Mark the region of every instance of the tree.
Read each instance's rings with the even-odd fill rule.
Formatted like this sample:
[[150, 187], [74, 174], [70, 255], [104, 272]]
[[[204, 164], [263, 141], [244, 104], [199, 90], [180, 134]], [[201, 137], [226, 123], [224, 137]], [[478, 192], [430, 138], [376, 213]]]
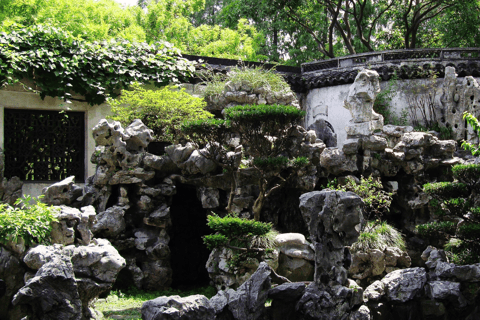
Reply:
[[206, 104], [203, 99], [192, 96], [183, 89], [179, 90], [171, 86], [167, 86], [156, 90], [146, 89], [137, 83], [132, 86], [132, 90], [124, 90], [118, 99], [109, 99], [108, 103], [111, 105], [112, 114], [109, 118], [120, 122], [125, 128], [136, 119], [140, 119], [148, 128], [153, 130], [154, 134], [154, 139], [158, 141], [175, 142], [180, 133], [180, 128], [183, 121], [193, 121], [213, 117], [212, 114], [204, 110]]
[[48, 24], [70, 32], [74, 36], [90, 41], [108, 40], [114, 38], [123, 38], [132, 41], [145, 41], [145, 32], [138, 23], [138, 15], [142, 13], [140, 7], [134, 7], [122, 8], [118, 3], [113, 0], [79, 0], [75, 1], [67, 0], [29, 0], [13, 1], [7, 0], [2, 2], [0, 6], [5, 14], [0, 14], [0, 19], [6, 27], [15, 22], [25, 26], [31, 26], [37, 24]]

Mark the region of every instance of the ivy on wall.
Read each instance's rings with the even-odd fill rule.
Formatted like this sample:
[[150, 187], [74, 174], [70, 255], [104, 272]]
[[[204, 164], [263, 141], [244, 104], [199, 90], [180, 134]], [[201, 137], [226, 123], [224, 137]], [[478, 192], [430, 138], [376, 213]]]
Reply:
[[116, 97], [121, 89], [125, 89], [134, 82], [152, 82], [158, 87], [185, 80], [196, 70], [193, 63], [181, 57], [180, 51], [167, 42], [159, 42], [150, 45], [145, 43], [133, 43], [122, 39], [90, 43], [77, 39], [67, 32], [50, 26], [40, 25], [24, 28], [14, 28], [8, 33], [4, 32], [0, 33], [0, 86], [11, 84], [22, 79], [30, 79], [43, 99], [47, 96], [58, 97], [68, 102], [74, 92], [82, 95], [89, 104], [93, 105], [103, 103], [108, 96]]

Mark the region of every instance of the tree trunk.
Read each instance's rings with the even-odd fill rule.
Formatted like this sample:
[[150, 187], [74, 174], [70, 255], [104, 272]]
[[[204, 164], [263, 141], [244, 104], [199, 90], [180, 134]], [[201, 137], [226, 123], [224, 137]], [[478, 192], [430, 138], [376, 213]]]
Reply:
[[259, 221], [262, 208], [264, 203], [265, 197], [262, 186], [260, 189], [261, 189], [259, 195], [255, 201], [253, 206], [252, 210], [254, 214], [254, 219], [255, 221]]

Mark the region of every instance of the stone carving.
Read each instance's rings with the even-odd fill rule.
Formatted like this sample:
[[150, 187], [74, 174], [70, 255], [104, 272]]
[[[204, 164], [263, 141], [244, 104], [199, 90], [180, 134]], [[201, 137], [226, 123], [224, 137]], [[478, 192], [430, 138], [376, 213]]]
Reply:
[[373, 111], [373, 105], [377, 95], [380, 91], [379, 76], [376, 71], [368, 70], [365, 69], [358, 73], [355, 79], [355, 81], [350, 88], [345, 102], [345, 106], [350, 112], [352, 116], [352, 120], [350, 120], [347, 127], [345, 128], [348, 136], [363, 136], [372, 134], [376, 130], [381, 130], [383, 126], [383, 116], [378, 114]]

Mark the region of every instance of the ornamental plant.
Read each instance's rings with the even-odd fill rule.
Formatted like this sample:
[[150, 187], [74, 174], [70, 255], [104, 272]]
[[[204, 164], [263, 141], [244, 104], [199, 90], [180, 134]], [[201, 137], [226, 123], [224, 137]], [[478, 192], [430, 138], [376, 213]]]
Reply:
[[204, 236], [204, 242], [210, 250], [224, 247], [234, 250], [235, 254], [235, 259], [229, 263], [232, 268], [238, 268], [242, 262], [250, 258], [261, 258], [261, 256], [275, 248], [276, 244], [275, 238], [279, 234], [271, 228], [273, 224], [246, 219], [243, 219], [234, 215], [230, 214], [224, 217], [214, 214], [207, 217], [207, 225], [217, 233]]
[[276, 105], [246, 105], [244, 106], [237, 106], [225, 109], [225, 120], [207, 120], [191, 123], [184, 123], [182, 129], [185, 134], [189, 134], [200, 146], [208, 146], [202, 155], [224, 167], [225, 172], [229, 173], [232, 183], [227, 211], [231, 209], [232, 200], [236, 188], [235, 173], [240, 170], [238, 161], [235, 161], [236, 156], [229, 155], [226, 145], [232, 131], [237, 133], [245, 147], [245, 154], [251, 162], [252, 168], [256, 172], [255, 176], [258, 180], [259, 192], [252, 209], [254, 215], [254, 219], [258, 221], [265, 201], [272, 193], [292, 181], [297, 176], [298, 170], [310, 163], [306, 157], [298, 157], [289, 153], [291, 149], [289, 136], [296, 128], [296, 123], [304, 117], [305, 112], [292, 106]]
[[65, 31], [46, 25], [37, 25], [26, 28], [11, 26], [8, 32], [0, 32], [0, 86], [11, 84], [25, 79], [32, 81], [43, 100], [44, 96], [58, 97], [67, 101], [71, 101], [73, 92], [85, 96], [85, 101], [92, 105], [104, 103], [108, 96], [116, 97], [122, 89], [127, 89], [135, 82], [153, 82], [155, 86], [159, 87], [188, 79], [195, 70], [194, 64], [181, 57], [180, 51], [167, 42], [158, 42], [151, 44], [130, 42], [122, 39], [90, 43], [77, 38]]
[[383, 215], [389, 212], [393, 193], [386, 192], [383, 188], [383, 186], [379, 178], [374, 178], [370, 176], [365, 179], [362, 175], [358, 184], [355, 181], [352, 177], [348, 177], [346, 185], [334, 187], [336, 190], [347, 191], [352, 191], [362, 198], [365, 205], [366, 218], [369, 220], [380, 220]]
[[52, 228], [52, 222], [57, 221], [56, 214], [58, 209], [41, 202], [40, 197], [34, 198], [27, 195], [22, 198], [17, 199], [14, 207], [7, 204], [0, 204], [0, 243], [5, 245], [11, 241], [16, 242], [20, 238], [24, 240], [26, 247], [35, 243], [40, 244], [44, 243], [49, 245], [50, 239], [50, 235]]
[[423, 187], [424, 192], [431, 196], [429, 204], [432, 219], [428, 223], [419, 225], [416, 228], [417, 232], [423, 237], [448, 240], [444, 248], [452, 261], [458, 264], [463, 264], [476, 263], [480, 262], [480, 210], [478, 198], [479, 192], [480, 164], [467, 164], [465, 165], [456, 165], [452, 167], [452, 171], [455, 181], [451, 182], [441, 182], [425, 184]]
[[[467, 123], [467, 124], [471, 126], [473, 130], [477, 135], [477, 136], [480, 135], [480, 123], [476, 117], [470, 113], [464, 111], [463, 118]], [[463, 149], [469, 151], [472, 155], [477, 157], [480, 156], [480, 146], [472, 143], [469, 143], [465, 141], [463, 141], [461, 145]]]
[[125, 128], [136, 119], [140, 119], [148, 128], [153, 130], [155, 140], [159, 141], [174, 142], [180, 133], [181, 126], [184, 121], [196, 121], [210, 118], [214, 116], [204, 109], [206, 105], [203, 99], [192, 96], [183, 89], [178, 90], [177, 88], [171, 86], [167, 86], [157, 90], [151, 90], [143, 88], [139, 83], [132, 85], [132, 90], [124, 90], [118, 99], [109, 99], [108, 102], [110, 104], [112, 113], [108, 118], [121, 122]]

